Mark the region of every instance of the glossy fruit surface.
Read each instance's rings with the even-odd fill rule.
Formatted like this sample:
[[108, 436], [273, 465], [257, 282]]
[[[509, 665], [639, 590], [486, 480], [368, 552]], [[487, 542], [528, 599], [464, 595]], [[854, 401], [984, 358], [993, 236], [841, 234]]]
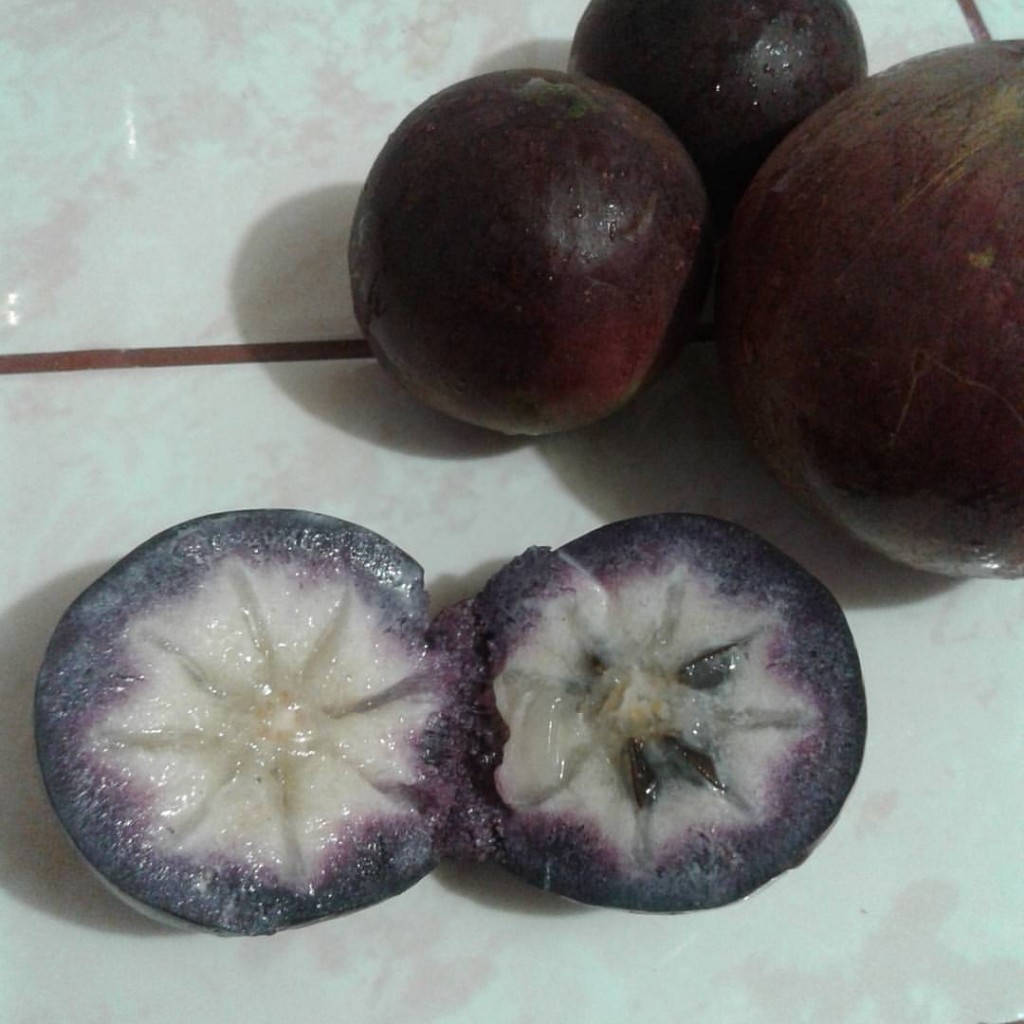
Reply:
[[494, 72], [452, 85], [417, 107], [393, 133], [372, 167], [356, 209], [349, 258], [356, 316], [380, 362], [421, 400], [450, 415], [500, 432], [534, 434], [568, 429], [601, 418], [623, 404], [652, 376], [691, 333], [708, 277], [707, 204], [697, 171], [681, 144], [654, 114], [617, 90], [549, 70]]
[[785, 134], [819, 106], [866, 76], [866, 55], [857, 20], [845, 0], [592, 0], [576, 29], [569, 68], [625, 90], [662, 116], [679, 136], [701, 170], [719, 222], [724, 224], [752, 175]]
[[494, 773], [482, 786], [465, 833], [510, 870], [536, 885], [584, 902], [639, 910], [674, 911], [717, 906], [739, 898], [803, 860], [840, 810], [860, 767], [866, 728], [865, 701], [856, 651], [842, 612], [826, 588], [779, 551], [738, 525], [700, 516], [662, 515], [612, 523], [557, 549], [533, 548], [501, 570], [449, 625], [478, 675], [481, 749], [493, 751]]
[[434, 866], [445, 785], [422, 760], [420, 744], [444, 709], [447, 677], [425, 649], [426, 607], [420, 566], [389, 542], [362, 527], [324, 516], [289, 510], [255, 510], [213, 515], [181, 524], [153, 538], [122, 559], [73, 603], [54, 632], [39, 676], [36, 700], [37, 746], [45, 783], [61, 823], [85, 858], [113, 888], [135, 905], [168, 919], [226, 933], [259, 934], [366, 906], [408, 888]]
[[1024, 42], [976, 43], [917, 58], [871, 79], [834, 100], [793, 132], [767, 161], [738, 208], [721, 266], [717, 308], [719, 341], [738, 416], [754, 446], [785, 484], [868, 544], [908, 565], [949, 575], [1012, 576], [1024, 575]]

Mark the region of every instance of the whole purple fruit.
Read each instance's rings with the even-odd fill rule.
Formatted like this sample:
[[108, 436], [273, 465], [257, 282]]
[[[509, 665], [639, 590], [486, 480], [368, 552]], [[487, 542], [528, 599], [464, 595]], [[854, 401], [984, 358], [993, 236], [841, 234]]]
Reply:
[[866, 56], [857, 20], [845, 0], [591, 0], [575, 32], [569, 68], [625, 90], [662, 116], [683, 141], [702, 173], [717, 219], [723, 224], [755, 171], [785, 134], [828, 99], [866, 77]]
[[709, 257], [706, 196], [697, 171], [683, 147], [659, 118], [619, 90], [551, 70], [494, 72], [452, 85], [421, 104], [396, 128], [371, 169], [355, 213], [348, 256], [356, 316], [379, 362], [422, 401], [456, 418], [507, 433], [537, 434], [574, 428], [610, 414], [653, 377], [691, 333], [708, 279]]
[[958, 46], [909, 61], [853, 88], [810, 117], [781, 144], [756, 177], [737, 211], [721, 265], [717, 306], [718, 338], [739, 419], [754, 447], [786, 485], [872, 547], [910, 566], [956, 576], [1021, 576], [1024, 568], [1024, 40]]

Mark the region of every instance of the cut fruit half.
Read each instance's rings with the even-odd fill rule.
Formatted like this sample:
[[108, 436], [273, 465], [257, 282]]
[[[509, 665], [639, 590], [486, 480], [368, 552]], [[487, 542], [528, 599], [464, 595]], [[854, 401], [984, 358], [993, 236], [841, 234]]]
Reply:
[[780, 552], [740, 526], [700, 516], [660, 515], [610, 524], [559, 549], [533, 548], [499, 572], [472, 603], [481, 707], [493, 707], [490, 734], [500, 746], [490, 799], [493, 854], [515, 873], [538, 885], [584, 902], [643, 910], [670, 911], [716, 906], [738, 899], [804, 858], [838, 813], [859, 771], [865, 739], [866, 709], [857, 654], [843, 613], [824, 586]]
[[739, 898], [804, 858], [838, 813], [860, 769], [867, 717], [856, 651], [842, 612], [824, 587], [781, 553], [739, 526], [699, 516], [654, 516], [608, 525], [557, 550], [533, 547], [498, 573], [477, 597], [446, 609], [429, 625], [420, 566], [384, 538], [352, 523], [289, 509], [214, 514], [173, 527], [126, 556], [72, 604], [54, 631], [36, 686], [36, 737], [44, 781], [61, 823], [88, 862], [128, 902], [159, 916], [225, 933], [262, 934], [370, 905], [409, 887], [441, 858], [496, 860], [532, 883], [584, 902], [643, 910], [680, 910], [714, 906]]
[[423, 738], [444, 714], [451, 686], [443, 664], [425, 645], [427, 616], [421, 569], [410, 557], [380, 536], [345, 521], [294, 510], [259, 510], [216, 514], [176, 526], [134, 550], [80, 596], [60, 622], [48, 648], [36, 690], [36, 735], [44, 781], [61, 822], [88, 862], [122, 895], [157, 914], [226, 933], [260, 934], [365, 906], [406, 889], [437, 862], [435, 830], [445, 815], [445, 785], [421, 754]]

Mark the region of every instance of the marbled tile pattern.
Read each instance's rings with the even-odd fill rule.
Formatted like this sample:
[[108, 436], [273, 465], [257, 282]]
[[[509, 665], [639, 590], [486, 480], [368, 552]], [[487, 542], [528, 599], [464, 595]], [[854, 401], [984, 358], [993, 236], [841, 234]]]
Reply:
[[[186, 0], [175, 5], [12, 1], [0, 14], [0, 110], [6, 133], [0, 160], [6, 211], [0, 233], [0, 353], [68, 349], [307, 339], [350, 335], [356, 331], [347, 286], [345, 239], [361, 180], [388, 133], [413, 106], [444, 85], [483, 70], [534, 63], [562, 67], [582, 4], [569, 0], [498, 7], [484, 0], [456, 4], [451, 0], [339, 0], [320, 6], [298, 0], [273, 5], [262, 0]], [[956, 0], [859, 0], [855, 3], [874, 71], [922, 50], [970, 39]]]
[[[0, 496], [7, 520], [0, 542], [0, 693], [0, 1019], [6, 1024], [170, 1024], [326, 1020], [511, 1024], [552, 1021], [742, 1024], [999, 1024], [1024, 1018], [1024, 758], [1024, 582], [951, 583], [914, 574], [861, 552], [795, 506], [754, 466], [735, 433], [708, 354], [697, 347], [672, 378], [614, 420], [571, 435], [520, 444], [452, 423], [418, 406], [365, 361], [0, 376]], [[816, 572], [840, 598], [859, 646], [869, 698], [865, 768], [839, 821], [807, 863], [740, 905], [678, 918], [579, 909], [488, 871], [444, 868], [397, 899], [359, 915], [262, 940], [220, 940], [163, 930], [114, 901], [64, 844], [36, 778], [30, 716], [33, 681], [48, 636], [67, 602], [130, 547], [170, 524], [222, 508], [299, 506], [355, 520], [387, 536], [423, 563], [436, 606], [469, 594], [502, 562], [532, 543], [557, 545], [616, 517], [675, 508], [730, 517], [756, 529]], [[455, 79], [500, 66], [562, 64], [584, 0], [495, 4], [485, 0], [181, 0], [177, 1], [8, 0], [0, 10], [0, 196], [0, 354], [109, 346], [168, 346], [337, 337], [354, 332], [343, 250], [360, 182], [390, 130], [413, 105]], [[971, 36], [957, 0], [853, 0], [874, 69]], [[1022, 0], [976, 0], [993, 37], [1024, 36]]]
[[976, 0], [978, 11], [991, 37], [997, 39], [1021, 38], [1024, 34], [1024, 0]]

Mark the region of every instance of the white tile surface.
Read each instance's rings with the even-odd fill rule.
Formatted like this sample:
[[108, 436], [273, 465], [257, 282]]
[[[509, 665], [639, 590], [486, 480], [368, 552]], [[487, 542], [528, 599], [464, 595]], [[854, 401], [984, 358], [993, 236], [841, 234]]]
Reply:
[[[534, 63], [562, 68], [582, 4], [575, 0], [505, 5], [473, 0], [457, 5], [442, 0], [271, 4], [262, 0], [186, 0], [171, 6], [151, 2], [113, 6], [72, 0], [64, 3], [8, 3], [0, 13], [0, 109], [6, 129], [0, 158], [6, 208], [0, 232], [0, 353], [107, 347], [156, 346], [339, 337], [356, 333], [347, 286], [345, 247], [351, 215], [364, 175], [389, 133], [405, 113], [438, 89], [479, 71]], [[856, 0], [872, 71], [924, 50], [970, 40], [956, 0]]]
[[975, 0], [984, 25], [992, 39], [1018, 39], [1024, 36], [1024, 0]]
[[[703, 1024], [994, 1024], [1024, 1018], [1024, 692], [1024, 581], [947, 584], [868, 557], [794, 506], [749, 460], [735, 434], [707, 352], [696, 348], [671, 378], [618, 418], [574, 435], [535, 442], [509, 442], [442, 419], [408, 400], [369, 361], [0, 376], [0, 495], [8, 524], [0, 539], [0, 695], [0, 1020], [14, 1024], [151, 1022], [155, 1024], [332, 1019], [362, 1022], [699, 1021]], [[844, 603], [861, 651], [869, 697], [869, 741], [863, 772], [841, 818], [806, 864], [739, 905], [700, 914], [660, 918], [573, 907], [490, 872], [442, 869], [401, 897], [351, 917], [260, 940], [221, 940], [163, 930], [121, 907], [67, 850], [36, 778], [29, 716], [34, 675], [56, 618], [81, 588], [129, 548], [169, 524], [220, 508], [300, 505], [359, 521], [388, 536], [422, 561], [438, 605], [471, 592], [492, 569], [531, 543], [558, 544], [610, 518], [676, 507], [726, 516], [756, 528], [817, 572]], [[330, 337], [355, 331], [345, 279], [344, 242], [359, 183], [388, 132], [408, 108], [450, 81], [489, 67], [561, 63], [582, 3], [397, 2], [271, 3], [264, 0], [188, 0], [177, 4], [8, 3], [0, 14], [0, 102], [6, 135], [0, 161], [6, 216], [0, 228], [0, 352]], [[955, 0], [855, 0], [874, 68], [970, 36]], [[982, 0], [1000, 34], [1024, 35], [1020, 4]]]

